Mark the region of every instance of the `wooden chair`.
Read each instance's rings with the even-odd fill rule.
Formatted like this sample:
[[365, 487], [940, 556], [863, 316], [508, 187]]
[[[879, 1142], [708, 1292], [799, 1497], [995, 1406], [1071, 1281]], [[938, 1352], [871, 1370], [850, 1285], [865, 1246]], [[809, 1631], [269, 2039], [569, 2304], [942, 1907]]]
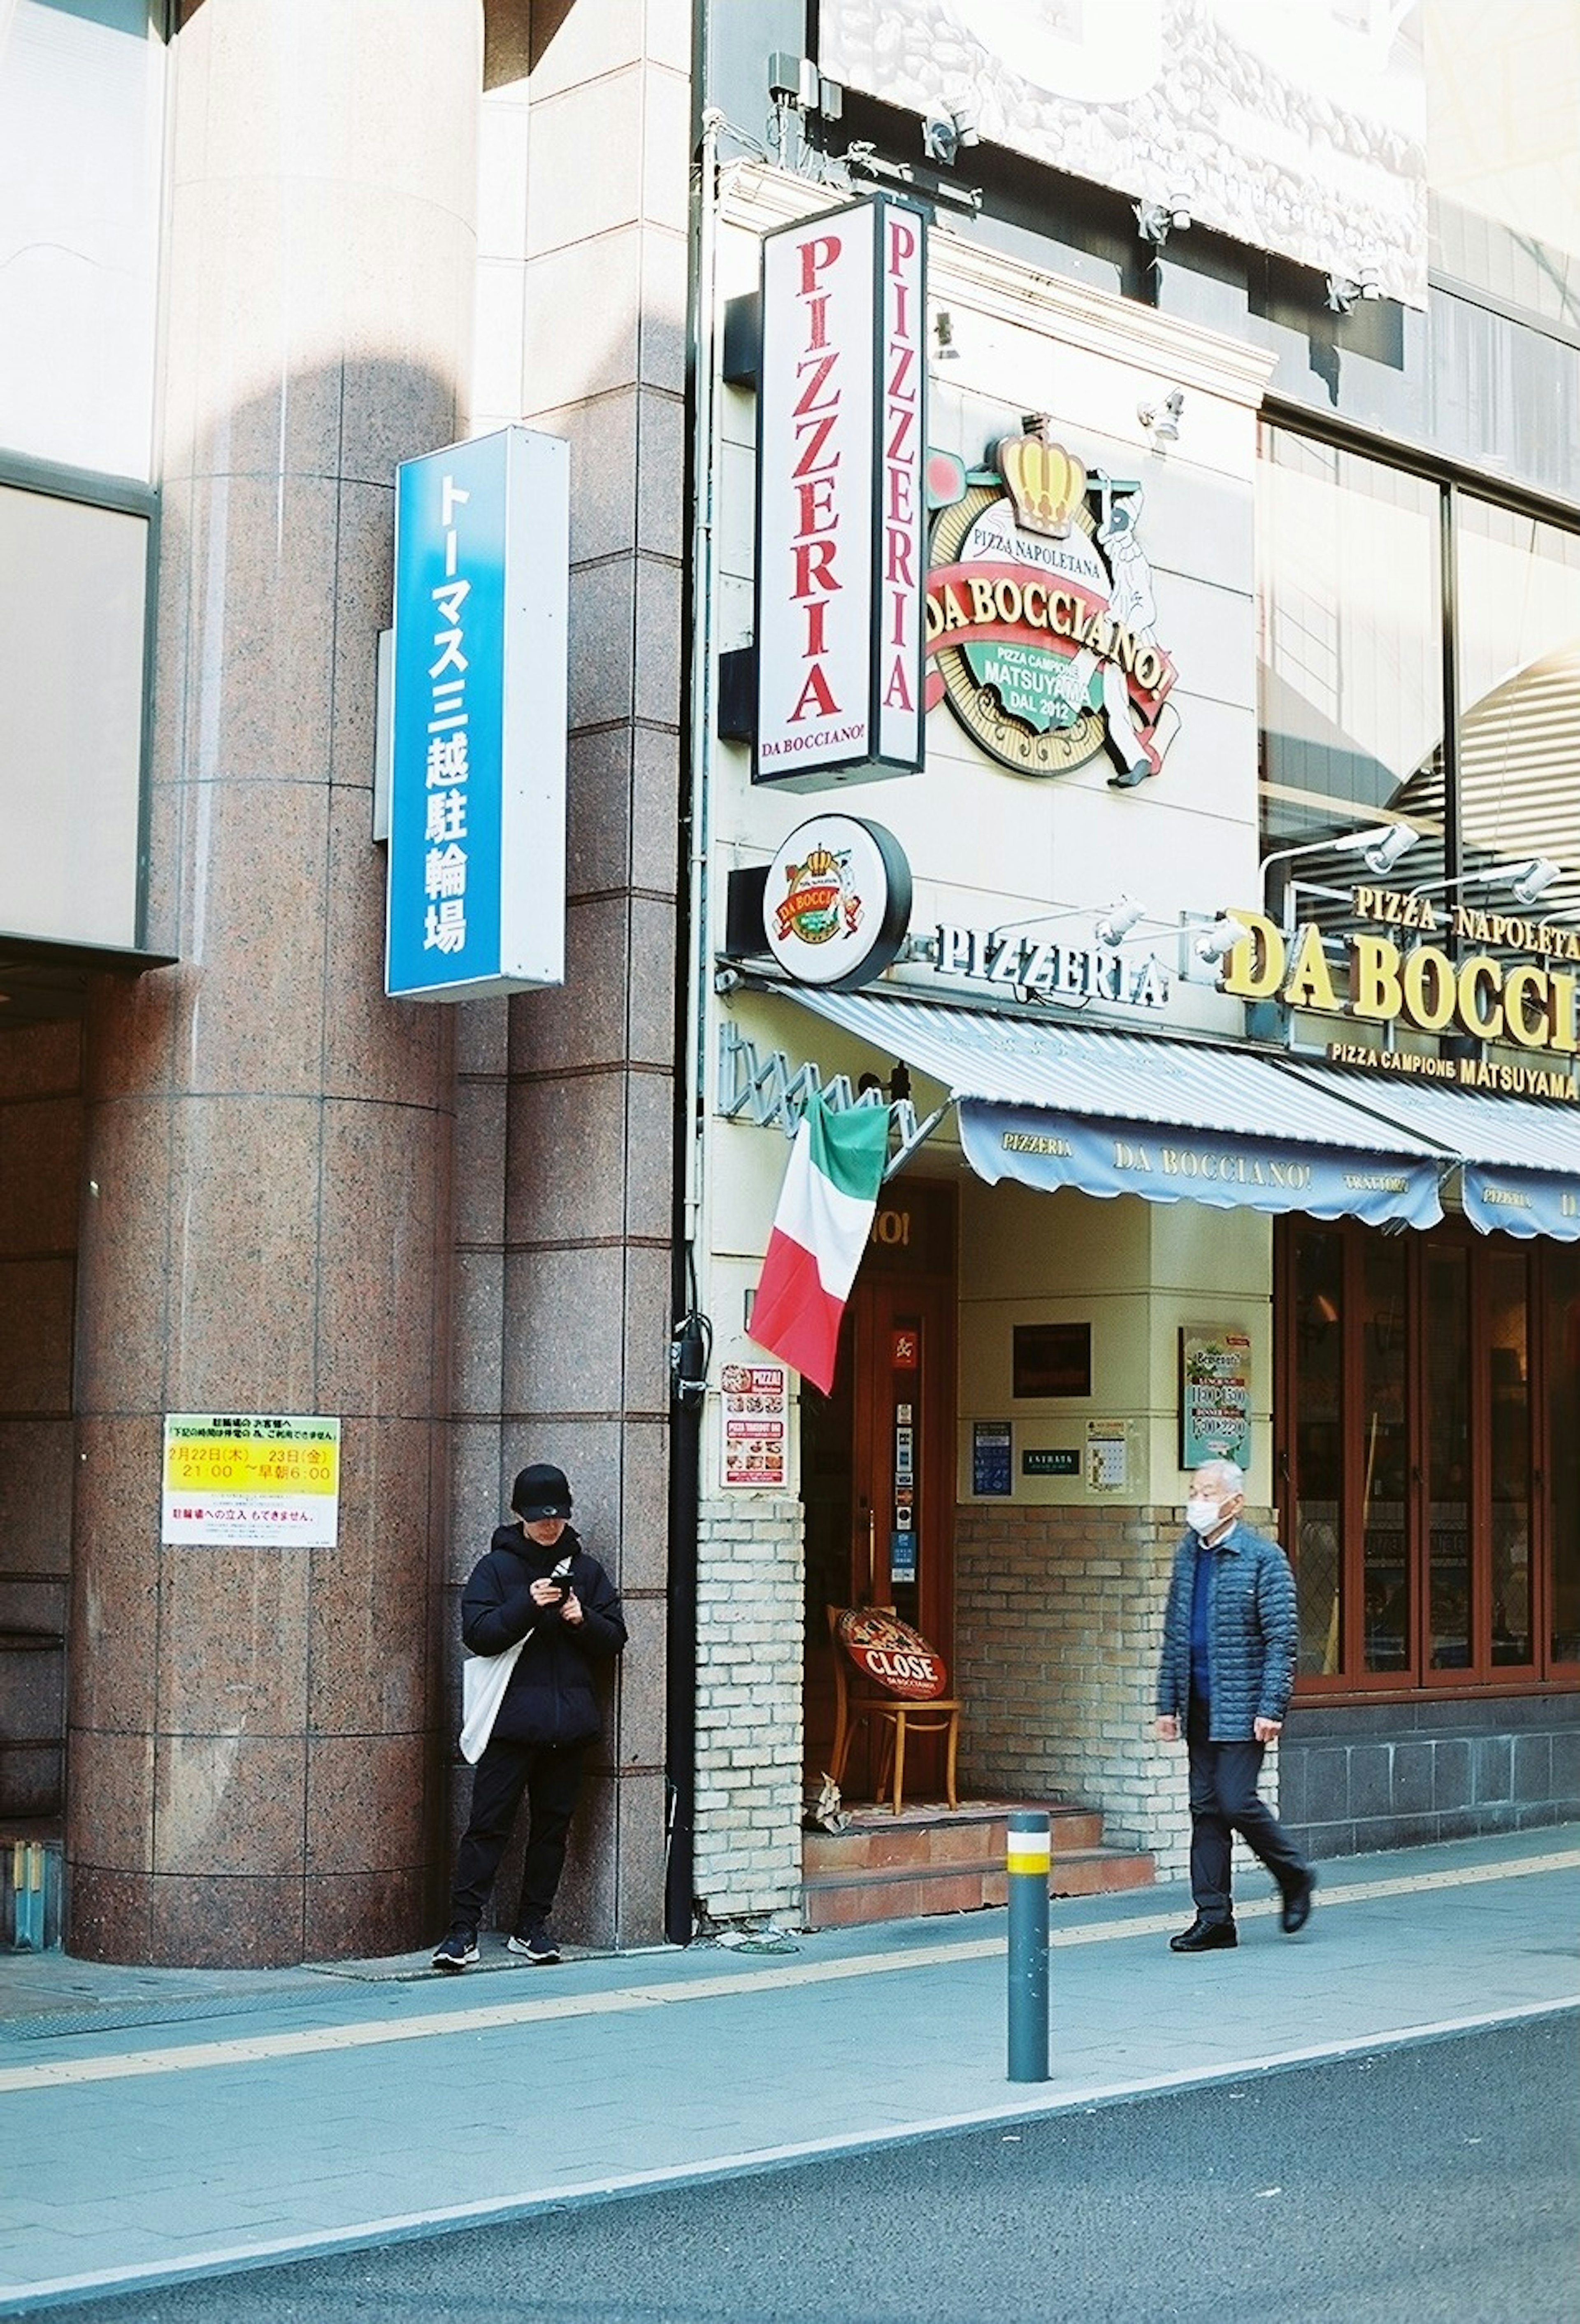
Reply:
[[898, 1817], [902, 1808], [907, 1738], [910, 1734], [947, 1733], [946, 1792], [948, 1806], [957, 1808], [956, 1771], [959, 1722], [964, 1705], [958, 1698], [944, 1697], [922, 1700], [894, 1695], [861, 1678], [836, 1633], [842, 1608], [826, 1607], [836, 1682], [836, 1728], [829, 1774], [836, 1785], [841, 1785], [855, 1734], [864, 1722], [880, 1721], [884, 1729], [878, 1795], [892, 1792], [892, 1812]]

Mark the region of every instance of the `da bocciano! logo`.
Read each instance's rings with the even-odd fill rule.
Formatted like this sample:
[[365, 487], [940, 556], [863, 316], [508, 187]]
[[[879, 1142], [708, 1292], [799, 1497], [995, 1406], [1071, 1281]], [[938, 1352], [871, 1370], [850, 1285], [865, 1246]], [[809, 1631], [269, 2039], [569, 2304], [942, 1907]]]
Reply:
[[1065, 447], [1030, 433], [999, 442], [993, 467], [966, 472], [963, 464], [938, 452], [929, 456], [929, 496], [940, 508], [933, 530], [927, 596], [928, 708], [942, 698], [984, 751], [1015, 772], [1039, 777], [1072, 772], [1107, 753], [1115, 787], [1129, 788], [1158, 772], [1179, 721], [1169, 698], [1176, 668], [1157, 638], [1154, 582], [1139, 530], [1144, 495], [1140, 484], [1090, 471]]

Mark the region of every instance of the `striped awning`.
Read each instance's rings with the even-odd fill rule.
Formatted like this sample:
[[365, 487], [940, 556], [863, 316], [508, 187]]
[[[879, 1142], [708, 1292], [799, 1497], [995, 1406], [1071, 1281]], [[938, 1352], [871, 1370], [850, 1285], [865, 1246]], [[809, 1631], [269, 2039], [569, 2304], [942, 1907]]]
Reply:
[[990, 1182], [1010, 1176], [1040, 1187], [1071, 1186], [1104, 1197], [1128, 1191], [1145, 1197], [1428, 1227], [1440, 1218], [1445, 1187], [1481, 1230], [1580, 1240], [1580, 1104], [1572, 1109], [1354, 1071], [1266, 1051], [934, 1003], [874, 991], [838, 993], [795, 988], [796, 1000], [879, 1051], [939, 1082], [958, 1105], [963, 1148], [974, 1169]]
[[819, 1015], [944, 1085], [957, 1104], [963, 1148], [975, 1171], [991, 1183], [1008, 1177], [1047, 1190], [1067, 1185], [1104, 1197], [1129, 1192], [1157, 1202], [1192, 1202], [1428, 1227], [1442, 1217], [1438, 1184], [1449, 1157], [1435, 1140], [1363, 1111], [1329, 1089], [1288, 1075], [1276, 1060], [1242, 1047], [1152, 1038], [911, 1000], [796, 988], [794, 997]]

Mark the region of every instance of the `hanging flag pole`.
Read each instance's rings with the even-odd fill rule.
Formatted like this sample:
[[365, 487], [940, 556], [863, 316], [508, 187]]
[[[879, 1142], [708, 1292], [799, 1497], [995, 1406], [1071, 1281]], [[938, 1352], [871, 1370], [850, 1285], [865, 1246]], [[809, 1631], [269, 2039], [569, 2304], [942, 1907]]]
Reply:
[[750, 1336], [828, 1394], [833, 1385], [840, 1322], [870, 1231], [887, 1158], [889, 1119], [887, 1108], [857, 1106], [834, 1113], [819, 1092], [811, 1096], [798, 1128], [748, 1325]]

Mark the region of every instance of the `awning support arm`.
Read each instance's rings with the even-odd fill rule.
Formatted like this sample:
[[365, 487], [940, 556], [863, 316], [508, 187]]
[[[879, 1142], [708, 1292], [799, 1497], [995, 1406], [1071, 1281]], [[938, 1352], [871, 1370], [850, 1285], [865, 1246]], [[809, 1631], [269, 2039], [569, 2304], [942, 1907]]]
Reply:
[[758, 1127], [779, 1127], [787, 1138], [793, 1136], [810, 1095], [820, 1092], [829, 1110], [836, 1113], [855, 1106], [884, 1108], [899, 1140], [884, 1170], [884, 1183], [900, 1171], [946, 1117], [955, 1101], [951, 1097], [919, 1123], [911, 1100], [886, 1101], [881, 1087], [855, 1093], [844, 1074], [825, 1082], [817, 1062], [808, 1060], [792, 1072], [786, 1051], [762, 1052], [727, 1019], [720, 1024], [719, 1110], [725, 1120], [746, 1114]]

